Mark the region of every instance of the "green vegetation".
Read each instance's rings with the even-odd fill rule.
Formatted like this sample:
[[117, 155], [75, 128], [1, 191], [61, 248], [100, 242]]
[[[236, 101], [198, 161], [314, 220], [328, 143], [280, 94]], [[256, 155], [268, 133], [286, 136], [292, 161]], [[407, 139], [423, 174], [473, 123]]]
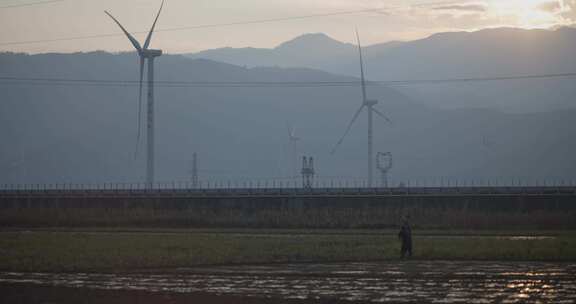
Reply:
[[[210, 230], [161, 230], [157, 231], [112, 232], [78, 231], [52, 231], [0, 232], [0, 271], [35, 271], [68, 272], [78, 271], [127, 272], [202, 265], [293, 262], [368, 261], [394, 259], [398, 258], [399, 244], [393, 231], [332, 231], [328, 232], [309, 230], [254, 231]], [[474, 236], [468, 232], [466, 236], [429, 234], [415, 231], [415, 259], [476, 260], [535, 260], [568, 261], [576, 260], [576, 233], [568, 232], [548, 238], [512, 240], [504, 236], [505, 232], [498, 232], [493, 235]]]

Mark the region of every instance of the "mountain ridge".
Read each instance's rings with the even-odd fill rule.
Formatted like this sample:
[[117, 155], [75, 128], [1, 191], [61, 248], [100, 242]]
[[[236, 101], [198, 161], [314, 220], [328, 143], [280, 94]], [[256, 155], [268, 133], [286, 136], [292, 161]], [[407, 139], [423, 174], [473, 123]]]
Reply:
[[[298, 153], [315, 157], [318, 176], [365, 176], [366, 122], [364, 114], [357, 122], [335, 156], [329, 153], [362, 101], [359, 85], [301, 87], [169, 86], [158, 83], [156, 90], [157, 172], [159, 181], [184, 180], [189, 179], [187, 166], [194, 151], [199, 153], [202, 180], [255, 179], [262, 176], [285, 177], [293, 172], [286, 163], [287, 123], [295, 125], [301, 138]], [[514, 114], [485, 109], [442, 110], [425, 106], [395, 89], [375, 85], [367, 88], [369, 97], [380, 101], [377, 107], [394, 121], [393, 127], [376, 117], [374, 145], [376, 151], [391, 151], [394, 155], [395, 167], [390, 174], [393, 185], [415, 178], [450, 176], [466, 179], [496, 176], [573, 178], [576, 170], [573, 120], [576, 110], [526, 114]], [[98, 85], [71, 83], [40, 83], [36, 85], [25, 81], [2, 81], [3, 98], [0, 104], [0, 134], [5, 144], [0, 151], [0, 183], [61, 183], [134, 182], [143, 180], [144, 158], [134, 159], [137, 113], [138, 85]], [[135, 80], [138, 76], [138, 61], [135, 53], [96, 53], [28, 55], [0, 54], [0, 76], [7, 76], [110, 80]], [[359, 83], [357, 78], [308, 69], [270, 67], [248, 68], [206, 60], [194, 60], [181, 56], [166, 55], [157, 59], [157, 81], [200, 82], [287, 82], [326, 81]], [[25, 168], [14, 165], [20, 159], [25, 159]], [[482, 144], [486, 137], [491, 143], [489, 148]]]
[[[576, 72], [576, 61], [572, 58], [576, 49], [576, 29], [566, 27], [553, 30], [506, 28], [487, 29], [471, 32], [457, 32], [437, 33], [426, 38], [405, 42], [372, 45], [363, 47], [368, 79], [387, 81], [400, 80], [478, 78], [571, 73]], [[484, 90], [471, 87], [467, 89], [463, 86], [449, 88], [445, 87], [441, 93], [437, 87], [420, 87], [400, 90], [411, 98], [435, 107], [440, 106], [449, 108], [470, 107], [488, 107], [511, 112], [532, 112], [576, 107], [570, 96], [576, 93], [575, 87], [565, 81], [549, 82], [547, 87], [542, 86], [542, 81], [524, 81], [521, 86], [513, 82], [508, 83], [510, 90], [497, 83], [488, 84]], [[247, 66], [279, 66], [286, 67], [305, 66], [338, 74], [359, 77], [358, 57], [357, 48], [350, 44], [342, 43], [331, 52], [329, 47], [320, 48], [304, 48], [298, 37], [294, 39], [301, 43], [298, 49], [284, 48], [281, 53], [275, 49], [260, 49], [258, 54], [246, 50], [238, 57], [235, 49], [208, 51], [187, 56], [191, 58], [208, 58], [218, 61]], [[306, 36], [308, 40], [314, 38], [321, 42], [327, 39], [324, 35]], [[429, 98], [425, 96], [442, 96], [437, 98]], [[330, 38], [330, 45], [334, 44], [334, 39]], [[317, 53], [314, 49], [323, 50]]]

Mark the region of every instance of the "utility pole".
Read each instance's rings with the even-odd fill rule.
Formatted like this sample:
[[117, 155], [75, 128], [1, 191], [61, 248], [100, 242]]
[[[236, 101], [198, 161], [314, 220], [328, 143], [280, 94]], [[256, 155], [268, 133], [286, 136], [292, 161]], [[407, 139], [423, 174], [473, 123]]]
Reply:
[[191, 174], [192, 172], [192, 187], [193, 189], [197, 189], [199, 188], [198, 169], [197, 158], [197, 154], [195, 151], [193, 154], [192, 169]]
[[315, 175], [316, 171], [315, 173], [314, 158], [312, 157], [310, 157], [309, 160], [310, 173], [309, 182], [309, 188], [312, 189], [313, 187], [313, 183]]
[[27, 182], [27, 170], [24, 153], [24, 149], [20, 145], [20, 149], [17, 162], [18, 166], [19, 183], [23, 184]]

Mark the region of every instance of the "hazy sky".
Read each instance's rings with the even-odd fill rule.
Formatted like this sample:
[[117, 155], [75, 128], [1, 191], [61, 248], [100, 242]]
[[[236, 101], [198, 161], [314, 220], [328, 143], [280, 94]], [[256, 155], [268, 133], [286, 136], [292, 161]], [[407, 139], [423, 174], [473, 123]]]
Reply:
[[[528, 28], [543, 28], [576, 23], [576, 0], [480, 0], [476, 1], [376, 0], [168, 0], [158, 25], [159, 30], [194, 26], [258, 20], [371, 9], [381, 9], [381, 11], [348, 14], [255, 24], [214, 27], [158, 32], [151, 47], [160, 48], [169, 53], [193, 52], [204, 49], [228, 46], [235, 47], [273, 47], [280, 43], [304, 33], [313, 32], [323, 32], [341, 41], [352, 41], [354, 27], [359, 27], [365, 44], [396, 40], [409, 40], [423, 37], [436, 32], [463, 30], [473, 30], [490, 27], [510, 26]], [[12, 44], [16, 42], [44, 40], [120, 33], [118, 28], [102, 11], [107, 9], [120, 20], [130, 32], [148, 31], [161, 0], [0, 0], [0, 51], [46, 52], [51, 51], [65, 52], [99, 50], [118, 51], [131, 50], [131, 46], [125, 37], [120, 36], [21, 44]], [[49, 3], [24, 6], [18, 5], [45, 1]], [[145, 34], [137, 34], [138, 39], [144, 39]]]

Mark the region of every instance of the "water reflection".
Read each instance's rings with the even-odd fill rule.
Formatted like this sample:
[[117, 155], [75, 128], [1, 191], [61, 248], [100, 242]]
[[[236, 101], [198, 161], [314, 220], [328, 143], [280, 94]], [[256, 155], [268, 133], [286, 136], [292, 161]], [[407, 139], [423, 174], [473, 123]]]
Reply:
[[514, 236], [510, 237], [501, 237], [504, 239], [515, 241], [535, 241], [548, 240], [552, 240], [556, 238], [557, 237], [549, 236]]
[[385, 263], [317, 264], [295, 264], [251, 267], [246, 266], [179, 269], [170, 274], [138, 274], [124, 275], [79, 273], [75, 274], [23, 273], [8, 272], [0, 273], [0, 282], [115, 290], [142, 290], [152, 292], [190, 293], [201, 292], [222, 295], [293, 299], [328, 299], [374, 302], [484, 303], [541, 303], [576, 302], [576, 264], [544, 263], [500, 263], [440, 262], [389, 262]]

